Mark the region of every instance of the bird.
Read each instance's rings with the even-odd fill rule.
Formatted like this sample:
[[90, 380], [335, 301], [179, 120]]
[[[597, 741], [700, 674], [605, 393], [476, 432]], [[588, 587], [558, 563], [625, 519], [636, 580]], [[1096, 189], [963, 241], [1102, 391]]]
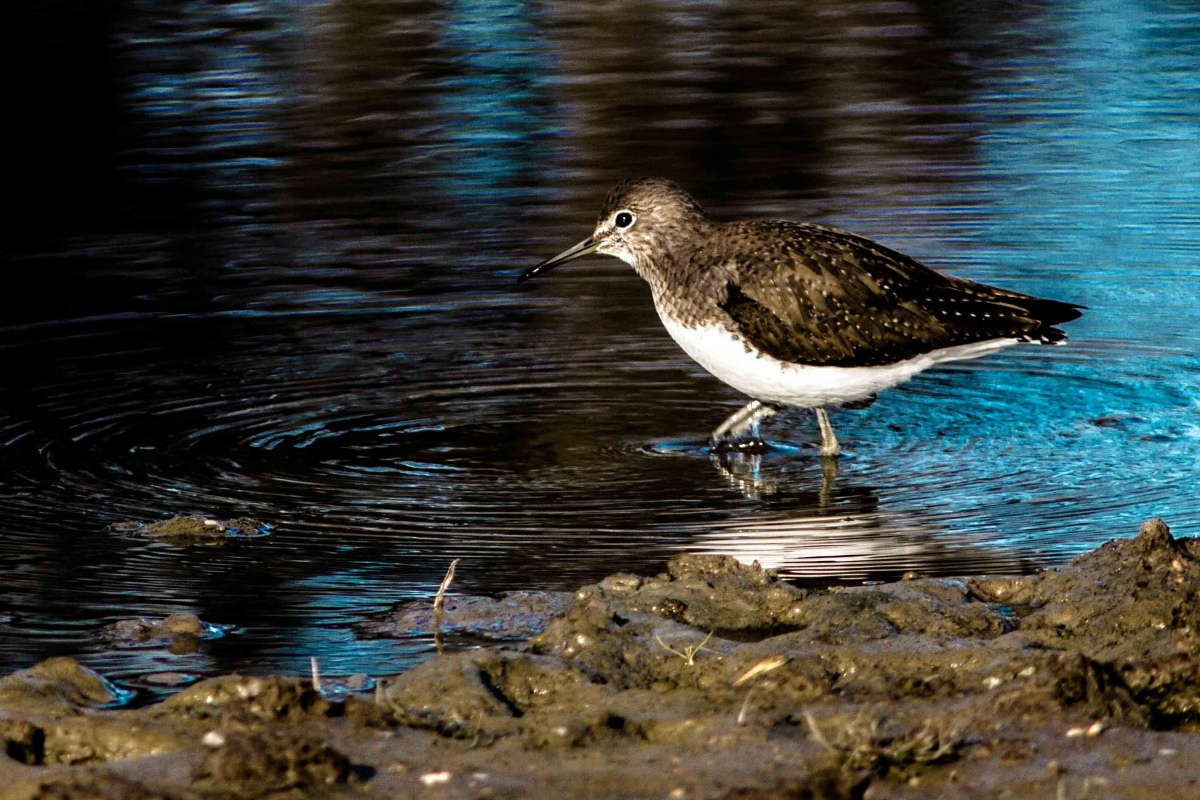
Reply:
[[752, 399], [715, 428], [709, 440], [713, 450], [736, 447], [749, 430], [757, 440], [759, 423], [788, 407], [813, 409], [821, 432], [820, 456], [835, 457], [842, 451], [826, 411], [830, 407], [864, 408], [879, 394], [941, 363], [976, 358], [1020, 343], [1061, 344], [1067, 335], [1055, 326], [1079, 318], [1085, 306], [1031, 296], [944, 274], [869, 238], [827, 225], [781, 220], [716, 221], [678, 184], [663, 178], [645, 177], [620, 181], [608, 192], [593, 233], [578, 244], [521, 272], [518, 284], [591, 253], [613, 256], [627, 263], [649, 285], [654, 306], [667, 332], [689, 356], [717, 378]]

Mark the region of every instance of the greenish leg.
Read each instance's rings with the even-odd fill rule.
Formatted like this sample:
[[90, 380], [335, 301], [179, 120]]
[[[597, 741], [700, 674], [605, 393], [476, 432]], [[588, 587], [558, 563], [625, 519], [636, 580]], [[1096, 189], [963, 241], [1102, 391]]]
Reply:
[[822, 442], [820, 450], [820, 455], [824, 457], [832, 457], [836, 456], [840, 453], [840, 449], [838, 441], [835, 435], [826, 410], [824, 407], [818, 407], [814, 409], [821, 430]]
[[750, 429], [757, 437], [757, 426], [763, 420], [772, 416], [778, 412], [775, 407], [754, 399], [732, 414], [713, 432], [710, 442], [714, 446], [727, 439], [735, 438]]

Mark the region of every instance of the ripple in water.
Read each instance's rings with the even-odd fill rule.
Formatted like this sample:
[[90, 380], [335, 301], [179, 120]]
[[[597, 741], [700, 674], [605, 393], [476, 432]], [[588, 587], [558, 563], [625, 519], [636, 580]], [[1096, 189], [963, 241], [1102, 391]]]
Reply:
[[[351, 49], [317, 8], [238, 7], [261, 24], [227, 26], [221, 8], [190, 6], [165, 23], [116, 14], [119, 128], [102, 160], [120, 174], [52, 221], [75, 232], [13, 232], [30, 255], [17, 264], [38, 291], [14, 292], [0, 334], [0, 669], [68, 653], [139, 690], [222, 671], [308, 673], [314, 655], [324, 675], [390, 674], [429, 654], [430, 639], [360, 641], [350, 628], [364, 613], [433, 594], [450, 560], [461, 556], [456, 592], [573, 588], [613, 572], [655, 572], [676, 551], [731, 553], [812, 583], [1033, 568], [1067, 559], [1160, 514], [1181, 534], [1196, 533], [1200, 343], [1193, 292], [1197, 260], [1196, 14], [1177, 12], [1164, 26], [1132, 6], [1111, 18], [1137, 59], [1095, 43], [1108, 35], [1064, 5], [1003, 23], [949, 18], [934, 42], [924, 11], [902, 4], [855, 6], [806, 26], [765, 24], [788, 7], [746, 3], [686, 29], [689, 45], [642, 59], [645, 37], [594, 39], [517, 9], [492, 21], [520, 31], [478, 63], [438, 37], [454, 29], [434, 6], [416, 11], [430, 36], [398, 36], [392, 12], [363, 20]], [[969, 278], [1090, 306], [1065, 348], [1020, 348], [924, 374], [865, 409], [834, 414], [847, 453], [834, 477], [815, 455], [816, 425], [800, 410], [765, 425], [766, 452], [714, 460], [704, 439], [743, 400], [687, 362], [655, 320], [644, 286], [616, 262], [579, 262], [529, 292], [513, 286], [516, 272], [585, 232], [614, 170], [672, 175], [724, 217], [782, 216], [848, 226]], [[97, 632], [114, 621], [187, 612], [231, 632], [188, 653], [108, 647]], [[179, 514], [263, 519], [272, 535], [187, 545], [114, 532], [110, 525]], [[678, 15], [648, 15], [646, 29], [665, 41]], [[30, 186], [88, 185], [67, 169]], [[76, 148], [48, 148], [34, 163], [57, 164]], [[747, 64], [762, 87], [744, 92]]]
[[[650, 315], [594, 336], [539, 335], [546, 299], [524, 294], [489, 320], [492, 294], [413, 312], [385, 301], [322, 314], [86, 320], [24, 331], [5, 346], [41, 368], [25, 386], [9, 388], [0, 430], [8, 489], [0, 500], [0, 516], [13, 534], [0, 543], [12, 620], [0, 627], [10, 662], [54, 652], [80, 654], [144, 691], [157, 672], [199, 675], [232, 669], [306, 671], [314, 653], [328, 675], [382, 674], [429, 652], [429, 639], [360, 642], [349, 628], [365, 612], [432, 594], [449, 559], [464, 558], [455, 589], [475, 593], [520, 589], [570, 589], [614, 571], [656, 571], [674, 551], [728, 553], [813, 584], [891, 578], [911, 569], [924, 574], [1026, 571], [1088, 549], [1158, 513], [1186, 532], [1197, 508], [1192, 486], [1198, 438], [1188, 381], [1196, 381], [1197, 364], [1171, 349], [1153, 356], [1173, 363], [1179, 382], [1145, 380], [1145, 353], [1090, 340], [1085, 323], [1067, 348], [1024, 347], [924, 374], [862, 411], [835, 412], [834, 424], [847, 450], [836, 477], [821, 468], [814, 419], [801, 409], [788, 412], [762, 428], [770, 447], [760, 456], [711, 456], [706, 435], [741, 399], [685, 361]], [[239, 631], [189, 654], [113, 652], [95, 638], [99, 626], [133, 616], [163, 616], [183, 611]], [[112, 523], [190, 513], [264, 519], [272, 536], [189, 547], [108, 532]], [[617, 285], [636, 303], [641, 288], [631, 279]], [[579, 289], [568, 275], [559, 285], [565, 297]], [[577, 309], [549, 312], [568, 325]]]

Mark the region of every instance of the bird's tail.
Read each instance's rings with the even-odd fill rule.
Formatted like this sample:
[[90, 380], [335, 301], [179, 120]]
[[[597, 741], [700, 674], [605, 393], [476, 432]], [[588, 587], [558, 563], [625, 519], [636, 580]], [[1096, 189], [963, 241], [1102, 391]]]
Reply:
[[1049, 345], [1058, 345], [1065, 344], [1068, 338], [1067, 334], [1063, 331], [1057, 328], [1045, 326], [1018, 336], [1017, 341], [1025, 343], [1033, 343]]
[[1068, 337], [1065, 332], [1052, 326], [1077, 319], [1082, 316], [1083, 306], [1040, 298], [1026, 297], [1021, 304], [1026, 308], [1029, 316], [1040, 323], [1039, 327], [1027, 332], [1020, 337], [1018, 341], [1052, 345], [1064, 344]]

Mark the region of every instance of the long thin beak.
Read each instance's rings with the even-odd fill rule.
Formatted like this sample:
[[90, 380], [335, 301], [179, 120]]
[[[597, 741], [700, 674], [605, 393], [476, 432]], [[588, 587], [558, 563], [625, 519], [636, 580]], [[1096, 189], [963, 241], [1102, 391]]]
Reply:
[[517, 282], [522, 283], [539, 274], [550, 270], [559, 265], [593, 253], [598, 247], [600, 243], [594, 237], [589, 237], [571, 248], [540, 263], [533, 267], [526, 270], [518, 277]]

